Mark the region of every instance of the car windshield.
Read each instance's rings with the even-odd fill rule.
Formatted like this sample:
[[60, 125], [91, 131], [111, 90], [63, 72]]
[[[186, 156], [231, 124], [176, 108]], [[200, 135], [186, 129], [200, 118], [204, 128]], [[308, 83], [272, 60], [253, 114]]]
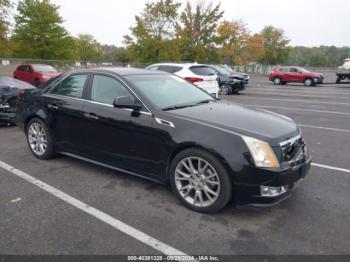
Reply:
[[34, 71], [39, 72], [47, 73], [50, 72], [56, 72], [58, 71], [51, 66], [45, 65], [35, 65], [33, 66], [34, 70]]
[[232, 73], [233, 72], [232, 68], [228, 67], [230, 66], [224, 65], [223, 64], [222, 68], [229, 73]]
[[304, 73], [308, 73], [311, 72], [303, 68], [298, 68], [298, 70]]
[[159, 108], [163, 110], [171, 110], [185, 107], [194, 106], [203, 103], [208, 103], [216, 100], [204, 91], [197, 87], [189, 83], [183, 79], [179, 77], [170, 75], [134, 75], [132, 76], [127, 76], [128, 81], [132, 83], [136, 88], [140, 92], [153, 104]]

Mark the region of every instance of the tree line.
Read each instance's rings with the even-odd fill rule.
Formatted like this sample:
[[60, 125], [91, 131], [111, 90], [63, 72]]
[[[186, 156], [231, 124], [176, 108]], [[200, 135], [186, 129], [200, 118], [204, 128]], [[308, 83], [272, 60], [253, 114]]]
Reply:
[[[59, 7], [47, 0], [19, 0], [17, 6], [10, 0], [0, 0], [0, 57], [13, 58], [60, 60], [103, 61], [117, 61], [125, 63], [152, 63], [164, 61], [194, 61], [202, 63], [223, 63], [233, 65], [246, 65], [250, 63], [256, 63], [269, 65], [282, 64], [289, 64], [305, 66], [337, 66], [350, 54], [350, 47], [337, 48], [333, 46], [329, 47], [325, 46], [311, 48], [303, 47], [290, 47], [290, 42], [283, 30], [272, 26], [265, 26], [261, 32], [253, 33], [249, 30], [247, 24], [240, 20], [227, 21], [223, 18], [224, 12], [219, 4], [208, 3], [204, 2], [194, 5], [189, 2], [183, 6], [175, 0], [160, 0], [146, 3], [141, 13], [135, 16], [135, 23], [130, 29], [130, 33], [124, 37], [124, 46], [102, 45], [91, 35], [83, 33], [74, 38], [63, 26], [63, 20], [59, 13]], [[17, 11], [12, 25], [10, 22], [10, 16], [15, 7]]]

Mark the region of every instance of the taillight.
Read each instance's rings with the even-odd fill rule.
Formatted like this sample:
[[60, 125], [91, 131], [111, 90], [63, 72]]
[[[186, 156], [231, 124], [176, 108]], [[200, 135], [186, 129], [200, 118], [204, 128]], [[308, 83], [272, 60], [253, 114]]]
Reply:
[[204, 79], [195, 77], [185, 77], [185, 80], [192, 83], [195, 83], [204, 81]]
[[17, 105], [19, 103], [21, 98], [25, 92], [25, 89], [19, 89], [18, 94], [17, 92], [16, 103]]

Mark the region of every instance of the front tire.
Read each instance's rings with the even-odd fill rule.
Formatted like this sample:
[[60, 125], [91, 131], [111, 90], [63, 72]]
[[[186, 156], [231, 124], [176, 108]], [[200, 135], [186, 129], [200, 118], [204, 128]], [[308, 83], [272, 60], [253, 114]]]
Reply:
[[192, 148], [180, 152], [174, 159], [171, 164], [169, 177], [171, 186], [178, 199], [188, 208], [201, 213], [216, 213], [226, 206], [231, 199], [232, 193], [232, 183], [227, 171], [221, 162], [213, 155], [201, 149]]
[[308, 87], [315, 85], [314, 81], [310, 78], [306, 78], [304, 81], [304, 85]]
[[275, 85], [280, 85], [282, 81], [281, 82], [281, 78], [277, 77], [273, 79], [274, 86]]
[[221, 84], [220, 87], [220, 95], [230, 95], [232, 93], [232, 89], [229, 85], [225, 84]]
[[54, 148], [54, 143], [50, 133], [45, 123], [41, 119], [37, 118], [32, 118], [34, 119], [30, 120], [26, 127], [27, 142], [32, 153], [35, 157], [42, 160], [46, 160], [52, 158], [56, 155]]

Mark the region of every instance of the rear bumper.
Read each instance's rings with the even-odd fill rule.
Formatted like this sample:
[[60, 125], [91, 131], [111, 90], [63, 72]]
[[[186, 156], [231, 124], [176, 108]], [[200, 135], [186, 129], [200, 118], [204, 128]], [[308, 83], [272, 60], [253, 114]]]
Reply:
[[16, 113], [8, 113], [0, 112], [0, 122], [8, 122], [12, 123], [16, 122]]
[[[235, 202], [237, 206], [270, 206], [275, 205], [288, 198], [304, 178], [308, 175], [311, 165], [312, 158], [310, 157], [300, 165], [280, 170], [270, 170], [255, 168], [249, 168], [244, 172], [248, 172], [245, 179], [249, 181], [260, 181], [257, 183], [235, 183]], [[262, 186], [278, 188], [279, 187], [284, 187], [286, 191], [277, 196], [267, 197], [262, 195], [261, 190]]]

